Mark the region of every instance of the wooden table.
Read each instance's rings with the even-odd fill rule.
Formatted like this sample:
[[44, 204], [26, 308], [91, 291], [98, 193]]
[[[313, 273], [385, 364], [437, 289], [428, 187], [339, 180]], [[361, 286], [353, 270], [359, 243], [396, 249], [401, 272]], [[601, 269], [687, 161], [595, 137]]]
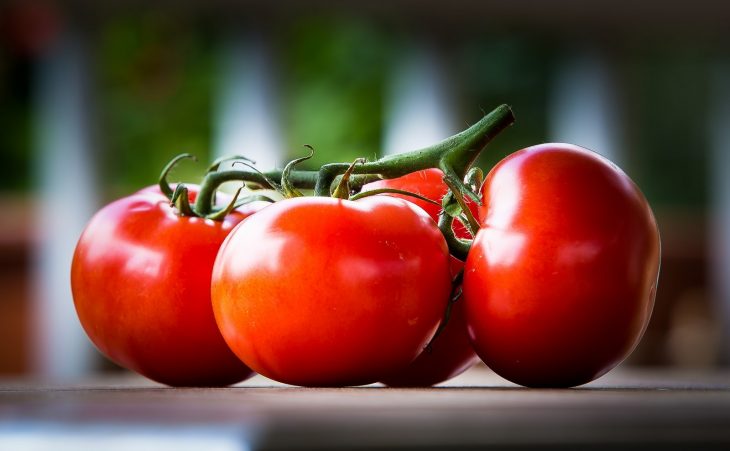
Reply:
[[219, 389], [171, 389], [132, 376], [102, 378], [70, 384], [53, 384], [25, 381], [0, 381], [0, 450], [44, 449], [113, 451], [119, 449], [149, 450], [217, 450], [282, 449], [305, 450], [349, 449], [532, 449], [538, 446], [555, 449], [618, 449], [628, 445], [666, 449], [730, 449], [730, 372], [692, 373], [619, 369], [584, 387], [565, 390], [522, 389], [506, 382], [484, 368], [477, 368], [441, 387], [428, 389], [390, 389], [374, 386], [355, 388], [309, 389], [284, 386], [258, 377], [235, 387]]

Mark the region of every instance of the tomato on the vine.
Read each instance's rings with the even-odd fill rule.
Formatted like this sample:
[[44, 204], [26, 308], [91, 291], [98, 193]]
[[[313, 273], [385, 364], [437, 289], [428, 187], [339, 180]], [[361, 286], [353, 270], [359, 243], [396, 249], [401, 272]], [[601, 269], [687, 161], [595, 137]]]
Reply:
[[278, 202], [244, 221], [232, 232], [221, 247], [213, 272], [212, 297], [216, 320], [227, 343], [243, 362], [262, 375], [284, 383], [307, 386], [340, 386], [372, 383], [413, 361], [432, 337], [441, 319], [451, 291], [448, 248], [443, 237], [431, 218], [420, 209], [405, 201], [388, 197], [374, 196], [356, 201], [324, 197], [299, 197]]
[[586, 383], [604, 374], [625, 359], [639, 342], [651, 315], [658, 280], [660, 243], [656, 221], [646, 199], [625, 173], [603, 157], [577, 146], [565, 144], [542, 144], [513, 153], [495, 166], [486, 178], [483, 188], [482, 227], [476, 237], [466, 263], [464, 281], [464, 296], [469, 330], [476, 352], [490, 368], [510, 381], [527, 386], [568, 387]]
[[[414, 362], [407, 367], [385, 377], [380, 381], [390, 386], [430, 386], [450, 379], [467, 370], [480, 361], [470, 343], [466, 326], [463, 301], [458, 300], [452, 307], [450, 317], [442, 332], [431, 344], [430, 349], [423, 351]], [[419, 171], [393, 179], [387, 179], [367, 184], [363, 187], [363, 191], [387, 188], [413, 192], [439, 203], [448, 192], [448, 188], [443, 179], [443, 171], [434, 168]], [[442, 209], [439, 206], [411, 196], [389, 193], [384, 195], [402, 198], [417, 205], [426, 211], [437, 222]], [[460, 238], [472, 238], [467, 229], [458, 221], [454, 221], [454, 234]], [[451, 256], [451, 274], [455, 277], [465, 264]], [[475, 203], [468, 201], [473, 214], [477, 215], [477, 207]]]
[[[78, 242], [72, 263], [71, 280], [75, 306], [81, 323], [90, 339], [103, 354], [118, 364], [159, 382], [174, 386], [223, 386], [239, 382], [253, 374], [227, 347], [216, 325], [210, 301], [210, 283], [213, 264], [221, 243], [237, 223], [267, 204], [260, 203], [250, 204], [234, 211], [221, 221], [179, 215], [158, 188], [150, 187], [105, 206], [91, 219]], [[194, 199], [198, 188], [192, 187], [189, 198]]]

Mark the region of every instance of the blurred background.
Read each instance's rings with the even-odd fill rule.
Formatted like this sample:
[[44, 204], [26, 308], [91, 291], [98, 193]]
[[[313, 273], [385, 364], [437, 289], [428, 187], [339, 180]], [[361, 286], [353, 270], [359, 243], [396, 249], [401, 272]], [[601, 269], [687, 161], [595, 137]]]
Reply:
[[[92, 348], [77, 321], [70, 292], [69, 267], [75, 242], [92, 213], [109, 201], [154, 183], [163, 165], [176, 154], [189, 151], [203, 161], [225, 154], [246, 154], [266, 169], [307, 153], [302, 144], [312, 144], [318, 152], [309, 166], [414, 149], [440, 140], [468, 126], [500, 103], [511, 103], [518, 121], [489, 146], [480, 163], [485, 169], [514, 150], [547, 141], [570, 142], [593, 149], [615, 161], [639, 184], [655, 210], [662, 236], [662, 266], [654, 316], [641, 345], [626, 364], [684, 368], [711, 368], [730, 363], [730, 116], [730, 3], [701, 0], [691, 2], [580, 0], [449, 1], [409, 0], [328, 2], [195, 0], [151, 2], [116, 0], [106, 2], [25, 0], [0, 2], [0, 375], [76, 378], [113, 367]], [[173, 178], [194, 182], [204, 165], [182, 164]]]

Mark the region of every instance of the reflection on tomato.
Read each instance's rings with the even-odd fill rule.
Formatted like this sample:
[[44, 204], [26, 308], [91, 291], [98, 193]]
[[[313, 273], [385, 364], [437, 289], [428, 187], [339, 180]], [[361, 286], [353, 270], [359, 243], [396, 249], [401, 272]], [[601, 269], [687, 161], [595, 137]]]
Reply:
[[568, 144], [545, 144], [524, 149], [505, 158], [487, 176], [483, 189], [482, 228], [476, 237], [466, 263], [464, 282], [464, 297], [470, 334], [477, 353], [488, 366], [506, 379], [525, 386], [569, 387], [586, 383], [602, 375], [626, 358], [638, 343], [648, 323], [652, 311], [659, 269], [660, 240], [653, 213], [639, 189], [619, 168], [595, 153]]

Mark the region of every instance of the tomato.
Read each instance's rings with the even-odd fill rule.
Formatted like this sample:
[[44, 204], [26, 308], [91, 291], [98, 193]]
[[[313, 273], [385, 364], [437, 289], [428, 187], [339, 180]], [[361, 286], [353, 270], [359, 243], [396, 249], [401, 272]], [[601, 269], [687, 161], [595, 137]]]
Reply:
[[[361, 191], [367, 191], [384, 188], [398, 189], [412, 192], [437, 202], [440, 204], [442, 199], [448, 192], [448, 187], [443, 181], [443, 172], [435, 168], [418, 171], [393, 179], [386, 179], [366, 184]], [[441, 211], [441, 207], [414, 197], [400, 194], [386, 194], [390, 196], [404, 199], [417, 205], [427, 212], [437, 222]], [[453, 229], [456, 236], [462, 238], [472, 238], [465, 226], [458, 221], [454, 221], [453, 225]], [[475, 217], [478, 213], [477, 205], [468, 198], [465, 199]]]
[[[213, 264], [221, 243], [236, 224], [265, 204], [253, 204], [233, 212], [224, 220], [219, 222], [198, 218], [179, 216], [159, 190], [151, 187], [107, 205], [91, 219], [78, 242], [72, 263], [71, 280], [75, 306], [81, 323], [90, 339], [103, 354], [118, 364], [159, 382], [174, 386], [223, 386], [238, 382], [252, 375], [251, 371], [229, 350], [217, 328], [210, 301], [210, 282]], [[198, 191], [192, 187], [190, 198]]]
[[533, 387], [568, 387], [583, 384], [600, 377], [626, 358], [638, 343], [650, 319], [658, 280], [660, 243], [656, 221], [646, 200], [635, 184], [615, 165], [593, 152], [569, 144], [543, 144], [518, 151], [498, 163], [487, 176], [483, 189], [482, 226], [476, 237], [466, 263], [464, 282], [464, 295], [469, 333], [477, 353], [490, 368], [512, 382]]
[[480, 361], [470, 343], [467, 331], [464, 304], [460, 300], [453, 305], [449, 321], [441, 333], [431, 344], [431, 349], [422, 351], [416, 359], [408, 366], [380, 379], [382, 383], [391, 387], [428, 387], [448, 380], [462, 373]]
[[225, 340], [239, 358], [258, 373], [284, 383], [306, 386], [338, 386], [367, 384], [410, 363], [431, 339], [439, 323], [450, 294], [449, 257], [446, 242], [431, 218], [422, 210], [407, 202], [389, 197], [377, 196], [356, 201], [322, 197], [300, 197], [277, 202], [241, 223], [224, 242], [215, 263], [212, 282], [212, 297], [215, 316]]
[[[433, 342], [430, 351], [423, 351], [414, 362], [406, 368], [389, 375], [380, 381], [390, 386], [430, 386], [450, 379], [472, 367], [479, 359], [470, 344], [465, 319], [463, 302], [458, 301], [453, 305], [449, 321], [442, 332]], [[393, 188], [413, 192], [440, 203], [448, 191], [448, 187], [443, 181], [443, 172], [438, 169], [428, 169], [409, 174], [398, 178], [382, 180], [365, 185], [363, 191], [385, 188]], [[409, 196], [394, 194], [383, 194], [402, 198], [422, 207], [436, 222], [441, 211], [440, 206]], [[457, 237], [464, 238], [472, 238], [466, 228], [459, 221], [454, 221], [454, 230]], [[454, 277], [463, 267], [463, 262], [452, 256], [451, 261], [451, 273]], [[474, 215], [478, 215], [476, 203], [467, 201]]]

